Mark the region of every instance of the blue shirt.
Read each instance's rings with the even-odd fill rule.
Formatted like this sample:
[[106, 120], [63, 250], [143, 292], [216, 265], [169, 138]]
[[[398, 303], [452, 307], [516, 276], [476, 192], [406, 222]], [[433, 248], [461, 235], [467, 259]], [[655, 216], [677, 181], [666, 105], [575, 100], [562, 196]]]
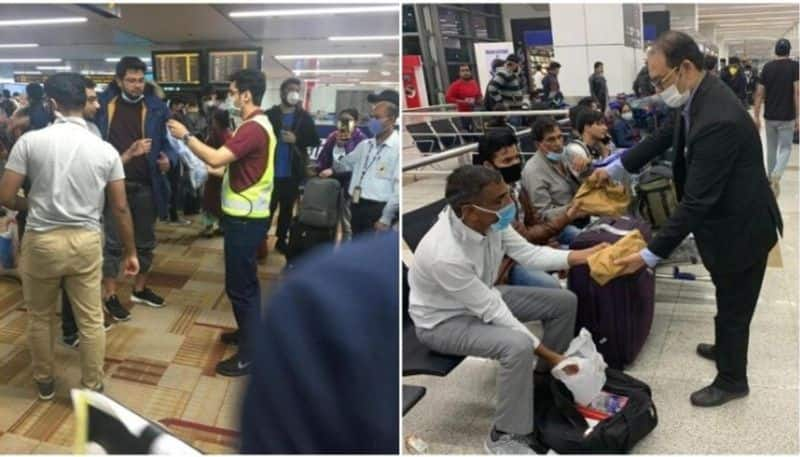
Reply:
[[[281, 139], [281, 133], [280, 132], [275, 132], [278, 141], [277, 143], [275, 165], [275, 170], [274, 174], [275, 178], [287, 178], [292, 176], [292, 161], [290, 145], [284, 143]], [[282, 114], [282, 130], [290, 130], [294, 122], [295, 113], [293, 112]]]
[[394, 231], [342, 244], [339, 250], [324, 249], [301, 260], [296, 269], [286, 275], [269, 302], [263, 322], [255, 324], [251, 379], [243, 403], [241, 425], [241, 452], [262, 454], [335, 453], [397, 454], [399, 442], [399, 315], [398, 278], [399, 260], [398, 235]]

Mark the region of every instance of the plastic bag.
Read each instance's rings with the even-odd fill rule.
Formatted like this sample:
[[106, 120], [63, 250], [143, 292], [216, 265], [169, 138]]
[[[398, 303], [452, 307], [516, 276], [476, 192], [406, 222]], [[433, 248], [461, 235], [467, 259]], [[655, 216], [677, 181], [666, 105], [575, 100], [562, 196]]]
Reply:
[[197, 190], [205, 183], [208, 177], [208, 171], [205, 163], [193, 153], [189, 149], [183, 142], [175, 138], [167, 131], [166, 137], [174, 150], [187, 169], [192, 187]]
[[[607, 367], [602, 355], [598, 352], [589, 331], [582, 327], [577, 337], [572, 340], [565, 354], [566, 358], [551, 370], [552, 376], [564, 383], [573, 395], [576, 403], [587, 407], [594, 398], [598, 396], [606, 382], [606, 376], [605, 371]], [[571, 376], [564, 372], [563, 368], [569, 365], [578, 365], [579, 372]]]

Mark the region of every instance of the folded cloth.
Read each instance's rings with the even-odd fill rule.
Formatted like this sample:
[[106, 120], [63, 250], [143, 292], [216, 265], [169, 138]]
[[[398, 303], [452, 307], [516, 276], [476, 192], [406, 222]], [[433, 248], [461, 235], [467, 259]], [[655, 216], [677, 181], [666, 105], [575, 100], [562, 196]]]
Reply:
[[175, 138], [167, 131], [166, 136], [171, 146], [185, 166], [188, 171], [191, 184], [194, 190], [198, 190], [208, 179], [208, 172], [205, 163], [198, 157], [181, 141]]
[[630, 198], [623, 185], [609, 183], [599, 184], [595, 180], [587, 179], [578, 190], [573, 200], [581, 203], [581, 209], [589, 214], [593, 216], [609, 216], [613, 217], [625, 214], [630, 204]]
[[614, 265], [614, 261], [639, 252], [647, 246], [647, 245], [638, 229], [629, 233], [612, 245], [604, 249], [593, 254], [588, 257], [588, 264], [590, 271], [590, 275], [599, 285], [603, 286], [620, 275], [625, 266]]

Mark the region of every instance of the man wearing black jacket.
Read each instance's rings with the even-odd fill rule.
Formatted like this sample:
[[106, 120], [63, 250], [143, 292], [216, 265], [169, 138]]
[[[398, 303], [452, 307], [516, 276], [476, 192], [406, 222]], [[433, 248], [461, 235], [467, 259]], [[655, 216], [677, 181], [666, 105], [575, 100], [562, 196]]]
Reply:
[[[319, 147], [320, 141], [314, 121], [310, 114], [302, 108], [300, 91], [302, 83], [298, 78], [289, 78], [282, 82], [280, 89], [281, 103], [272, 107], [266, 113], [278, 139], [275, 157], [275, 175], [273, 195], [270, 204], [270, 214], [274, 215], [275, 209], [280, 205], [276, 234], [276, 250], [285, 254], [288, 244], [287, 236], [291, 222], [294, 206], [299, 194], [299, 185], [306, 176], [308, 157], [307, 148]], [[270, 220], [268, 227], [272, 225]]]
[[726, 83], [745, 107], [747, 106], [747, 80], [738, 57], [731, 57], [729, 60], [729, 64], [722, 73], [721, 77], [722, 81]]
[[676, 211], [644, 250], [617, 261], [629, 273], [668, 257], [689, 233], [693, 233], [704, 265], [709, 271], [716, 289], [715, 344], [698, 344], [697, 351], [700, 356], [715, 361], [718, 373], [712, 384], [691, 394], [691, 402], [697, 406], [717, 406], [748, 394], [749, 390], [746, 374], [749, 328], [764, 276], [769, 252], [774, 247], [783, 228], [781, 216], [764, 170], [761, 140], [749, 115], [734, 95], [719, 79], [703, 71], [703, 56], [695, 42], [686, 34], [670, 31], [659, 37], [648, 57], [649, 74], [664, 103], [675, 109], [669, 122], [607, 167], [596, 171], [591, 179], [618, 179], [627, 172], [636, 172], [671, 146], [677, 152], [672, 170], [680, 203]]

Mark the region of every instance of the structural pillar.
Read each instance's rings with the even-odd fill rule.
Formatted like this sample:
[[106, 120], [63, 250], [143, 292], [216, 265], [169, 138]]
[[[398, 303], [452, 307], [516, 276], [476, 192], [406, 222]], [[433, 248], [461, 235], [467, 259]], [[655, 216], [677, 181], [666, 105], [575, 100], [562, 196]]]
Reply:
[[559, 78], [562, 93], [569, 98], [588, 96], [590, 92], [588, 80], [593, 71], [594, 62], [603, 61], [610, 99], [619, 93], [631, 93], [634, 80], [643, 64], [644, 55], [641, 4], [567, 4], [551, 3], [550, 14], [553, 36], [554, 60], [559, 62], [562, 66]]

